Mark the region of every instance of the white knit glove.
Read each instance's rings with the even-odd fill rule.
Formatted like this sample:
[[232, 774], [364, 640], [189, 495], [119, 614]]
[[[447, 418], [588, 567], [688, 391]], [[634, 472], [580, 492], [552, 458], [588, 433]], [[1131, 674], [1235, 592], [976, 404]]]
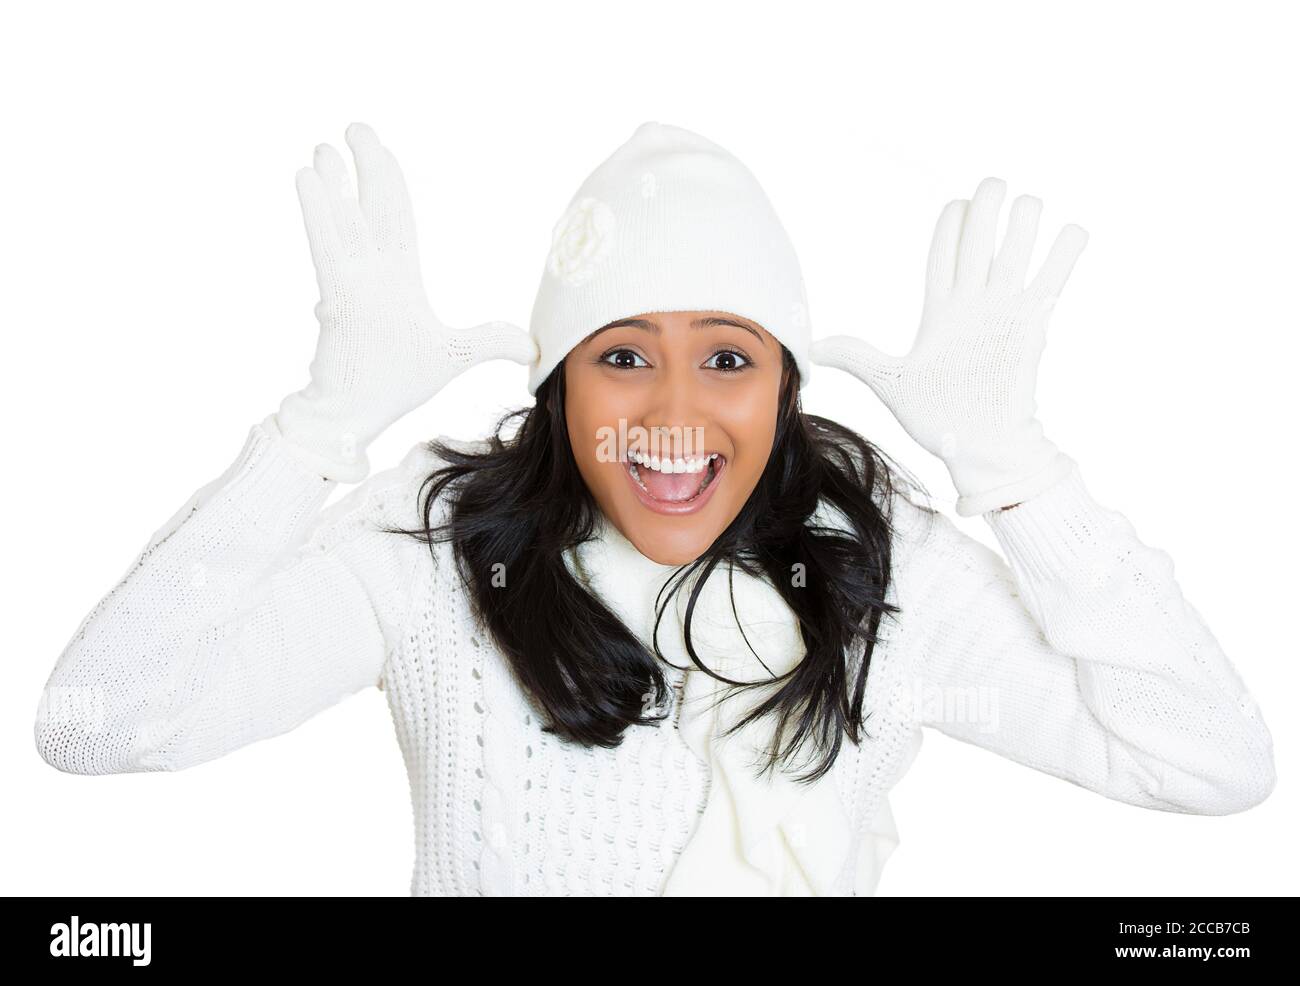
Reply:
[[444, 326], [429, 306], [421, 280], [413, 213], [405, 182], [395, 158], [368, 125], [353, 122], [345, 134], [355, 160], [359, 197], [354, 195], [351, 178], [341, 155], [327, 143], [315, 147], [314, 166], [298, 170], [296, 181], [321, 299], [314, 309], [321, 328], [308, 386], [284, 399], [275, 417], [279, 430], [301, 458], [328, 479], [357, 483], [370, 472], [366, 448], [384, 429], [432, 397], [457, 374], [478, 363], [503, 357], [527, 365], [538, 360], [537, 346], [527, 332], [509, 322], [492, 321], [466, 329]]
[[952, 200], [941, 213], [930, 248], [923, 315], [912, 349], [904, 358], [887, 355], [855, 336], [831, 336], [812, 343], [811, 360], [849, 371], [869, 385], [918, 444], [944, 460], [959, 495], [956, 511], [966, 517], [1017, 504], [1050, 487], [1068, 473], [1075, 462], [1044, 437], [1036, 415], [1035, 383], [1049, 315], [1089, 235], [1074, 223], [1063, 227], [1032, 283], [1023, 286], [1042, 207], [1041, 199], [1023, 194], [1013, 202], [1001, 250], [992, 257], [998, 218], [1007, 187], [1002, 179], [985, 178], [971, 200]]

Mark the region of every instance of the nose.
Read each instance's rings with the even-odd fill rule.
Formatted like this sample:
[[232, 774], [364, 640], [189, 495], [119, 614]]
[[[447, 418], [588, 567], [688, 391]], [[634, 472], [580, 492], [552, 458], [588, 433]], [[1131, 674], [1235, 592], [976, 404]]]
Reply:
[[695, 454], [704, 450], [708, 423], [710, 419], [701, 391], [689, 366], [679, 365], [657, 376], [645, 393], [641, 424], [658, 444], [658, 448], [674, 457]]

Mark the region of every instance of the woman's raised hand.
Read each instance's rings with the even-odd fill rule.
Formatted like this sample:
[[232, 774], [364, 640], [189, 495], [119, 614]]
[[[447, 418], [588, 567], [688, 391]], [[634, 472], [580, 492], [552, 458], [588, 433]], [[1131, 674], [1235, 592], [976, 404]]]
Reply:
[[321, 297], [314, 310], [321, 327], [307, 387], [283, 399], [275, 419], [283, 436], [326, 478], [357, 483], [370, 472], [366, 448], [384, 429], [431, 398], [457, 374], [481, 362], [502, 358], [527, 365], [539, 358], [534, 340], [523, 329], [504, 321], [487, 322], [468, 328], [448, 328], [430, 308], [421, 279], [413, 211], [398, 162], [368, 125], [353, 122], [345, 135], [356, 162], [357, 194], [342, 156], [328, 143], [316, 146], [313, 166], [298, 170], [296, 183]]
[[945, 462], [959, 495], [957, 513], [970, 516], [1019, 503], [1052, 485], [1068, 473], [1074, 462], [1045, 437], [1036, 416], [1035, 388], [1049, 315], [1089, 235], [1074, 223], [1063, 227], [1033, 281], [1024, 286], [1043, 202], [1026, 194], [1014, 200], [1000, 251], [993, 255], [999, 213], [1007, 188], [1003, 179], [985, 178], [971, 200], [949, 201], [938, 220], [929, 254], [923, 317], [911, 351], [901, 358], [885, 354], [859, 338], [845, 335], [824, 338], [812, 344], [812, 361], [845, 369], [869, 385], [916, 441]]

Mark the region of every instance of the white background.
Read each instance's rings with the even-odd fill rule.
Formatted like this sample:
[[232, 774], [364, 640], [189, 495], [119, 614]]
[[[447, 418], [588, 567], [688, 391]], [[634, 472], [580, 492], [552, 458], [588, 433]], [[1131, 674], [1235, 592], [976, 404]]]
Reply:
[[[382, 692], [360, 692], [288, 734], [179, 773], [86, 777], [60, 773], [36, 756], [31, 730], [44, 681], [78, 624], [166, 518], [237, 455], [249, 428], [305, 383], [315, 340], [316, 288], [292, 177], [322, 141], [348, 153], [342, 131], [353, 119], [370, 123], [403, 163], [416, 205], [427, 285], [438, 314], [455, 325], [502, 317], [526, 326], [553, 224], [585, 175], [646, 119], [696, 129], [741, 156], [762, 181], [801, 252], [815, 336], [858, 332], [889, 352], [906, 352], [920, 313], [925, 253], [939, 209], [993, 174], [1045, 201], [1034, 268], [1062, 224], [1077, 221], [1092, 237], [1054, 311], [1040, 378], [1039, 413], [1049, 436], [1077, 459], [1092, 493], [1175, 559], [1177, 578], [1256, 694], [1275, 737], [1280, 784], [1268, 802], [1239, 816], [1199, 817], [1129, 807], [933, 732], [892, 799], [903, 839], [880, 884], [879, 895], [1272, 895], [1296, 891], [1295, 695], [1297, 275], [1300, 259], [1294, 22], [1284, 4], [979, 4], [681, 3], [399, 4], [395, 3], [9, 5], [0, 24], [4, 206], [2, 229], [6, 688], [0, 690], [0, 760], [5, 774], [0, 891], [13, 894], [408, 894], [413, 825], [404, 769]], [[477, 366], [371, 446], [376, 469], [433, 435], [481, 436], [501, 411], [528, 402], [522, 366]], [[805, 393], [805, 409], [852, 424], [914, 470], [950, 510], [955, 496], [941, 463], [913, 444], [864, 384], [822, 367]], [[977, 517], [958, 525], [992, 546], [991, 530]]]

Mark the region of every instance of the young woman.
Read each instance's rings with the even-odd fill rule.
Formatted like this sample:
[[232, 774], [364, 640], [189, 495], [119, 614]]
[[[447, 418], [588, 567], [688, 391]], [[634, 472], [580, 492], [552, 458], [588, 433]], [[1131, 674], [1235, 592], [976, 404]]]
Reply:
[[[366, 125], [350, 126], [359, 197], [340, 154], [326, 144], [296, 180], [321, 291], [320, 334], [309, 385], [252, 428], [235, 462], [181, 506], [79, 628], [51, 674], [35, 729], [42, 758], [75, 773], [178, 770], [285, 731], [364, 686], [384, 688], [410, 779], [415, 819], [414, 895], [871, 895], [898, 837], [887, 797], [931, 727], [1117, 800], [1166, 811], [1224, 814], [1262, 802], [1275, 785], [1271, 736], [1242, 679], [1176, 584], [1169, 555], [1142, 543], [1124, 517], [1091, 498], [1076, 463], [1042, 435], [1033, 390], [1048, 316], [1087, 237], [1066, 225], [1033, 278], [1027, 277], [1041, 203], [1028, 195], [1013, 201], [1003, 243], [993, 242], [1006, 185], [992, 178], [941, 212], [930, 252], [920, 333], [906, 357], [889, 357], [850, 336], [811, 341], [803, 282], [791, 244], [755, 178], [734, 156], [692, 131], [646, 122], [585, 181], [556, 227], [529, 333], [501, 321], [455, 330], [436, 320], [422, 288], [411, 208], [397, 162]], [[869, 384], [919, 444], [945, 461], [959, 494], [958, 513], [988, 520], [1006, 559], [963, 534], [868, 440], [799, 406], [813, 361], [843, 368]], [[466, 368], [497, 357], [527, 364], [534, 405], [505, 417], [488, 439], [418, 443], [398, 466], [369, 477], [367, 445]], [[329, 509], [322, 505], [338, 481], [361, 484]]]

